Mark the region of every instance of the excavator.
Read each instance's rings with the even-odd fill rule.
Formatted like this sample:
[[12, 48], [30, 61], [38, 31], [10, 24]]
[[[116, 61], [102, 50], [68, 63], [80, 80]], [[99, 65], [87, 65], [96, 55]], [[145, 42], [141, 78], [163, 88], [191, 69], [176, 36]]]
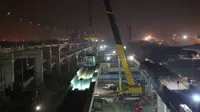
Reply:
[[114, 17], [111, 5], [110, 0], [104, 0], [104, 4], [106, 9], [106, 13], [108, 17], [110, 24], [114, 37], [116, 45], [116, 52], [119, 57], [120, 61], [124, 71], [126, 78], [127, 84], [123, 85], [122, 86], [120, 89], [117, 89], [120, 94], [135, 94], [133, 93], [141, 94], [143, 90], [142, 91], [142, 87], [139, 84], [135, 83], [135, 82], [132, 76], [132, 73], [129, 66], [126, 56], [125, 52], [120, 35], [118, 28], [116, 24], [115, 17]]

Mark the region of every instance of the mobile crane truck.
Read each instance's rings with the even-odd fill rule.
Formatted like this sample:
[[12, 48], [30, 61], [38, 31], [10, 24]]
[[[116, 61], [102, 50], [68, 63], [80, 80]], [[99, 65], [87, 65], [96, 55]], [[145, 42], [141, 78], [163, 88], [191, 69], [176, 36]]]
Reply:
[[110, 2], [110, 0], [104, 0], [104, 3], [106, 10], [107, 15], [111, 26], [114, 37], [116, 44], [116, 52], [119, 57], [121, 63], [124, 71], [125, 73], [127, 83], [126, 85], [122, 85], [122, 88], [120, 89], [118, 89], [120, 94], [137, 94], [137, 93], [141, 94], [142, 92], [143, 91], [141, 86], [135, 83], [135, 82], [132, 76], [132, 73], [129, 66], [126, 56], [125, 52], [121, 39], [120, 34], [118, 28], [116, 24], [115, 18], [113, 14]]

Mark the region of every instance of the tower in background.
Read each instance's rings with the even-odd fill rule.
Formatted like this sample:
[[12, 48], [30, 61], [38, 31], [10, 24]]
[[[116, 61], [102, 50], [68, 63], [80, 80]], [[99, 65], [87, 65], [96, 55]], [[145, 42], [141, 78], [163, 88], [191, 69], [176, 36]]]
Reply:
[[128, 27], [128, 32], [129, 40], [132, 41], [133, 41], [132, 36], [132, 26], [130, 24]]

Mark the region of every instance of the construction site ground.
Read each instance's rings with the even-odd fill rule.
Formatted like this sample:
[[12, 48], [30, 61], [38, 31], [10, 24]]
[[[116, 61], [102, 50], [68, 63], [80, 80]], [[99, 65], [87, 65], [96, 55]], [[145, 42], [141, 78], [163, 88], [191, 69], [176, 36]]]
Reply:
[[143, 96], [140, 101], [136, 100], [125, 101], [117, 100], [116, 98], [115, 91], [114, 91], [107, 89], [104, 88], [106, 84], [113, 84], [117, 85], [118, 83], [118, 81], [116, 80], [99, 80], [98, 82], [98, 86], [96, 87], [95, 94], [94, 102], [93, 107], [97, 108], [99, 109], [94, 109], [93, 112], [135, 112], [135, 108], [139, 103], [144, 104], [144, 109], [143, 107], [142, 112], [155, 112], [157, 103], [156, 100], [157, 102], [155, 95], [153, 94], [152, 93], [150, 97], [147, 93], [143, 95]]

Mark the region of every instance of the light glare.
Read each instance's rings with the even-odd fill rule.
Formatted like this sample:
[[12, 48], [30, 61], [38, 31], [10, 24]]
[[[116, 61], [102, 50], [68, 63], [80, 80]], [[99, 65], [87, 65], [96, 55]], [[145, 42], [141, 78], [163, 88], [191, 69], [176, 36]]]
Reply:
[[41, 106], [39, 105], [37, 106], [36, 107], [36, 111], [40, 111], [41, 110]]
[[149, 41], [151, 39], [149, 37], [145, 37], [144, 39], [145, 41]]
[[188, 37], [189, 36], [185, 35], [183, 37], [184, 41], [186, 39], [188, 39]]
[[150, 41], [152, 38], [152, 36], [150, 35], [147, 36], [143, 39], [146, 41]]
[[200, 96], [196, 94], [192, 96], [194, 101], [196, 102], [200, 102]]
[[110, 61], [111, 59], [111, 57], [109, 56], [105, 58], [107, 59], [105, 60]]
[[135, 56], [130, 56], [129, 55], [128, 60], [133, 61], [134, 57]]

